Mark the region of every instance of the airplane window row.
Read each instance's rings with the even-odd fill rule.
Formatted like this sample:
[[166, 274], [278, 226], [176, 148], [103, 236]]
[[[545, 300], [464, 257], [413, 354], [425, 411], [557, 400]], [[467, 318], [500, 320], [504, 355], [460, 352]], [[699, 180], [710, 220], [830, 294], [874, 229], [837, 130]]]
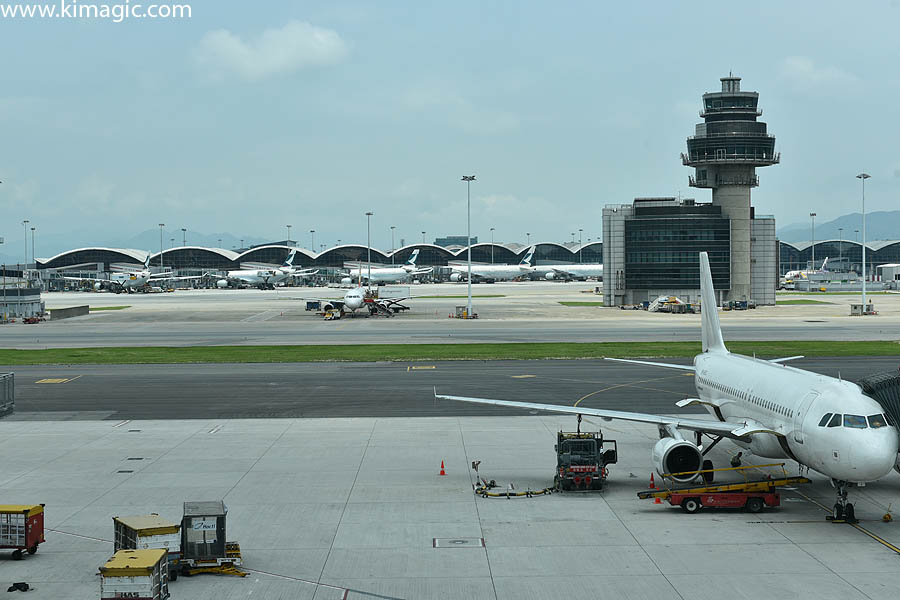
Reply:
[[793, 417], [793, 411], [779, 404], [762, 398], [741, 390], [702, 378], [700, 378], [701, 383], [705, 384], [724, 393], [734, 396], [755, 404], [769, 410], [783, 415], [789, 417]]
[[865, 417], [860, 415], [840, 414], [827, 413], [823, 416], [818, 425], [820, 427], [839, 427], [842, 425], [848, 428], [855, 428], [864, 429], [868, 427], [875, 429], [890, 425], [893, 426], [893, 419], [886, 414], [876, 414]]

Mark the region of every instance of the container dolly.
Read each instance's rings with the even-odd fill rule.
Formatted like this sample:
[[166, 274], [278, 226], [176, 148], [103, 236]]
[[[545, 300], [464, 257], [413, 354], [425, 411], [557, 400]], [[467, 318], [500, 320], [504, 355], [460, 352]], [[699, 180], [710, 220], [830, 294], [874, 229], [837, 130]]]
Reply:
[[[771, 464], [701, 470], [664, 475], [662, 479], [694, 473], [707, 479], [717, 472], [737, 471], [746, 479], [742, 482], [724, 482], [717, 484], [710, 482], [699, 485], [678, 488], [645, 490], [637, 493], [640, 499], [666, 500], [671, 506], [681, 506], [684, 511], [693, 514], [703, 507], [720, 508], [744, 508], [752, 513], [757, 513], [765, 507], [780, 507], [780, 495], [776, 488], [808, 483], [812, 480], [801, 476], [788, 476], [784, 468], [784, 463]], [[780, 467], [783, 475], [773, 477], [771, 474], [762, 479], [748, 480], [746, 470], [766, 467]]]
[[12, 558], [20, 561], [26, 553], [32, 555], [36, 553], [39, 545], [45, 541], [44, 534], [44, 504], [36, 505], [0, 505], [0, 549], [13, 549]]

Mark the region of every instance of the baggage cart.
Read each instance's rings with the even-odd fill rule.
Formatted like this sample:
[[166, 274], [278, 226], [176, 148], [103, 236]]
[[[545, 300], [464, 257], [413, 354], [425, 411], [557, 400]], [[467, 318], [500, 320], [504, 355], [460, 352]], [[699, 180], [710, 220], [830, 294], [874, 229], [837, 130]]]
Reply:
[[37, 553], [38, 545], [44, 542], [44, 504], [37, 505], [0, 505], [0, 549], [12, 549], [12, 559], [21, 560], [26, 552], [31, 555]]
[[168, 588], [168, 565], [167, 552], [163, 549], [146, 549], [142, 550], [119, 550], [100, 568], [101, 580], [101, 599], [128, 598], [139, 600], [166, 600], [170, 596]]
[[177, 578], [177, 571], [179, 560], [181, 556], [181, 544], [180, 525], [169, 521], [156, 514], [120, 517], [114, 517], [114, 550], [162, 549], [166, 551], [169, 564], [169, 578], [174, 582]]
[[226, 519], [227, 509], [222, 501], [184, 502], [184, 513], [181, 529], [181, 547], [182, 553], [179, 563], [182, 574], [191, 575], [207, 572], [230, 574], [242, 576], [247, 574], [237, 569], [243, 562], [238, 542], [226, 542]]

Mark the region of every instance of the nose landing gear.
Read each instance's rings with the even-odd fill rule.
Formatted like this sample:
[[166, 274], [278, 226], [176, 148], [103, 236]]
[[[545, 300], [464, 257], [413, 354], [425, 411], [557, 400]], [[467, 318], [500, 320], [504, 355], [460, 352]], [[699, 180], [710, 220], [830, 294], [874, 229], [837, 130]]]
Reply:
[[855, 512], [853, 504], [848, 501], [848, 489], [852, 484], [845, 481], [832, 480], [832, 484], [836, 490], [836, 501], [833, 507], [833, 511], [831, 516], [825, 518], [833, 522], [857, 523], [859, 521], [855, 517]]

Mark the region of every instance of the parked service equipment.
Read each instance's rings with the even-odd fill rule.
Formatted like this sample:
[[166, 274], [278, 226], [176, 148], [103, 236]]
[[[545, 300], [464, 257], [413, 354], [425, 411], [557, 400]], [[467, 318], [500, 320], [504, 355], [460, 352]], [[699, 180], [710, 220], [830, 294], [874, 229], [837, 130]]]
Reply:
[[[759, 512], [765, 507], [780, 507], [780, 495], [777, 491], [778, 487], [791, 486], [811, 482], [807, 477], [789, 477], [784, 468], [784, 463], [701, 470], [696, 472], [706, 480], [714, 473], [733, 471], [744, 476], [744, 481], [694, 485], [685, 487], [666, 489], [654, 489], [638, 492], [638, 497], [642, 499], [652, 498], [666, 500], [670, 505], [682, 507], [685, 512], [694, 513], [703, 507], [720, 508], [743, 508], [753, 513]], [[781, 467], [781, 475], [769, 475], [761, 479], [747, 480], [748, 471], [767, 467]], [[665, 474], [663, 480], [668, 481], [671, 474]], [[677, 473], [672, 475], [686, 475], [689, 473]]]
[[169, 564], [169, 578], [174, 582], [177, 578], [178, 565], [181, 554], [181, 544], [180, 525], [169, 521], [156, 514], [135, 516], [114, 517], [114, 551], [125, 550], [161, 549], [166, 551]]
[[164, 600], [170, 597], [168, 586], [168, 562], [166, 549], [145, 549], [141, 550], [119, 550], [100, 568], [101, 580], [101, 599], [132, 598], [143, 600]]
[[243, 563], [238, 542], [226, 542], [226, 518], [227, 510], [223, 501], [201, 501], [199, 502], [185, 502], [181, 531], [181, 547], [182, 553], [180, 564], [182, 573], [193, 574], [212, 572], [232, 574], [244, 576], [244, 573], [235, 568]]
[[44, 542], [44, 504], [37, 505], [0, 505], [0, 549], [12, 549], [12, 559], [19, 560], [23, 558], [23, 552], [33, 555], [37, 552], [38, 545]]
[[14, 374], [9, 373], [5, 374], [0, 374], [0, 418], [14, 412], [15, 401], [14, 390]]
[[583, 490], [601, 490], [608, 474], [607, 466], [617, 462], [617, 446], [615, 440], [604, 440], [602, 432], [582, 432], [559, 432], [555, 449], [557, 453], [557, 472], [554, 478], [554, 486], [560, 491]]

